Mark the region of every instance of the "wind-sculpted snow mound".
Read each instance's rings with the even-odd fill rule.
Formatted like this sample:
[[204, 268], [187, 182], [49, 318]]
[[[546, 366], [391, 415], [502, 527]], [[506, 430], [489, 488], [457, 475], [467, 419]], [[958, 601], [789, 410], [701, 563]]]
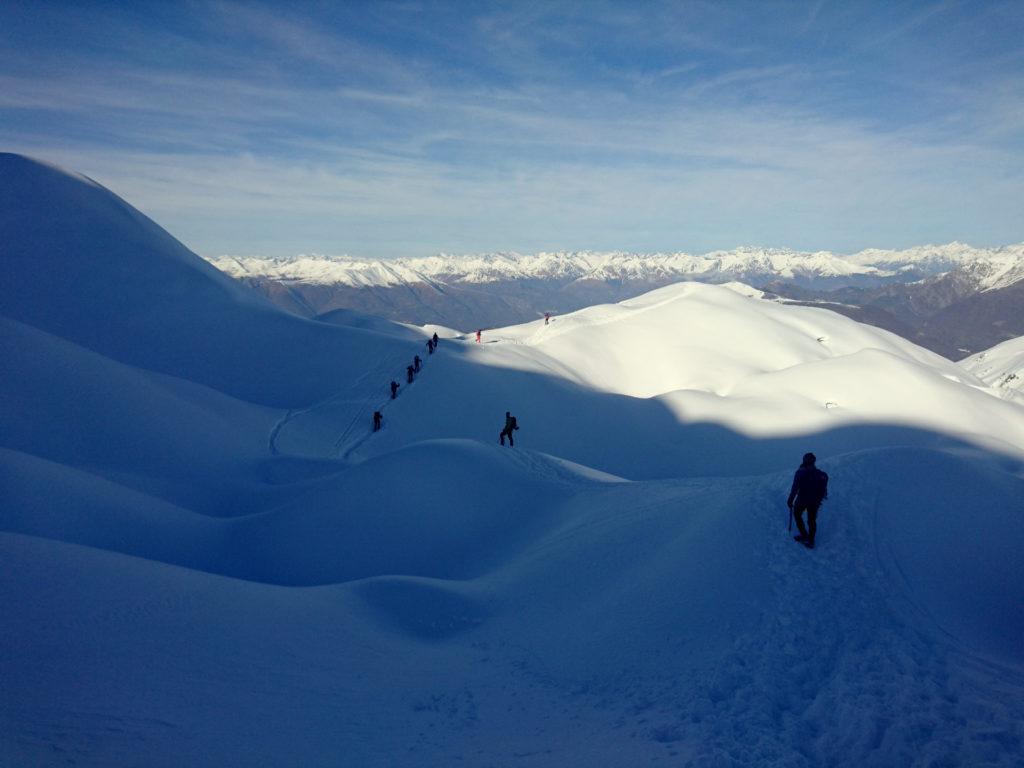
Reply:
[[130, 365], [189, 379], [251, 402], [290, 407], [317, 401], [374, 364], [374, 352], [383, 343], [379, 334], [351, 329], [345, 334], [325, 324], [305, 321], [279, 310], [202, 260], [144, 215], [95, 182], [17, 155], [0, 154], [0, 294], [0, 313]]
[[[38, 330], [0, 317], [0, 349], [8, 375], [0, 377], [0, 441], [8, 448], [90, 473], [207, 514], [228, 515], [238, 506], [256, 503], [256, 494], [249, 492], [257, 476], [251, 467], [265, 456], [267, 435], [277, 415], [268, 409], [241, 402], [206, 387], [125, 365]], [[36, 492], [43, 498], [49, 493], [44, 483]]]
[[0, 515], [0, 528], [88, 545], [249, 580], [286, 585], [339, 583], [394, 573], [439, 578], [470, 578], [496, 566], [556, 519], [558, 507], [576, 490], [601, 482], [554, 459], [531, 454], [512, 454], [464, 440], [419, 444], [347, 469], [338, 464], [333, 473], [290, 488], [291, 499], [266, 511], [227, 519], [210, 518], [80, 470], [74, 471], [31, 455], [0, 449], [0, 477], [5, 478], [6, 504]]
[[[3, 669], [7, 694], [25, 705], [5, 728], [18, 735], [14, 757], [35, 755], [38, 739], [68, 749], [88, 735], [95, 745], [81, 762], [101, 765], [135, 753], [129, 744], [104, 734], [117, 725], [146, 740], [151, 760], [225, 761], [241, 747], [268, 762], [323, 763], [341, 749], [353, 764], [440, 765], [477, 751], [497, 761], [535, 750], [534, 765], [565, 765], [582, 754], [598, 762], [613, 751], [625, 765], [689, 754], [694, 764], [858, 766], [904, 764], [945, 758], [957, 764], [1014, 765], [1022, 703], [1024, 573], [1017, 553], [1024, 542], [1024, 521], [1010, 511], [1024, 489], [1020, 466], [973, 454], [910, 450], [864, 452], [827, 463], [833, 491], [821, 514], [817, 551], [808, 552], [787, 539], [783, 503], [789, 472], [742, 479], [703, 479], [611, 484], [524, 476], [534, 459], [457, 443], [441, 443], [371, 463], [349, 487], [354, 498], [395, 471], [407, 471], [434, 502], [406, 505], [385, 495], [375, 515], [348, 529], [343, 515], [324, 513], [319, 487], [292, 508], [262, 515], [266, 528], [246, 530], [270, 558], [259, 566], [268, 574], [294, 553], [291, 568], [330, 561], [364, 577], [331, 587], [289, 588], [175, 569], [154, 562], [11, 534], [0, 535], [7, 574], [2, 606], [9, 638]], [[524, 495], [508, 505], [486, 498], [485, 488], [513, 489], [520, 481], [544, 496], [538, 509]], [[982, 495], [997, 515], [987, 527], [960, 513]], [[475, 503], [457, 481], [454, 466], [482, 490]], [[62, 713], [39, 725], [47, 701], [62, 701]], [[141, 681], [114, 685], [108, 659], [118, 659], [118, 680]], [[102, 693], [103, 708], [89, 706]]]

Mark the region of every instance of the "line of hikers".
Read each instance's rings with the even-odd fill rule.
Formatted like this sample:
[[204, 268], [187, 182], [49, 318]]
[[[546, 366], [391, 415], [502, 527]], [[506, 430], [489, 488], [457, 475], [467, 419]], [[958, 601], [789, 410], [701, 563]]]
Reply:
[[[816, 467], [816, 456], [808, 451], [803, 457], [800, 467], [796, 470], [787, 501], [789, 512], [789, 530], [795, 518], [799, 534], [793, 538], [809, 549], [814, 549], [817, 527], [817, 515], [821, 505], [828, 497], [828, 474]], [[503, 447], [507, 437], [509, 447], [514, 447], [514, 432], [519, 429], [517, 418], [506, 410], [504, 426], [499, 435], [499, 442]], [[412, 384], [415, 374], [421, 370], [422, 362], [417, 354], [412, 365], [407, 366], [407, 382]], [[380, 431], [382, 423], [382, 413], [377, 409], [373, 415], [373, 432]], [[427, 341], [428, 354], [433, 354], [439, 341], [436, 331]], [[390, 381], [391, 399], [396, 399], [399, 384], [395, 380]], [[804, 512], [808, 515], [806, 525], [804, 521]], [[481, 332], [477, 331], [477, 342]]]
[[[422, 361], [419, 355], [415, 355], [412, 364], [406, 367], [407, 384], [413, 383], [416, 374], [420, 372], [422, 367]], [[380, 410], [375, 410], [373, 414], [373, 432], [381, 430], [383, 416]], [[439, 338], [436, 332], [426, 342], [428, 353], [432, 355], [439, 342]], [[397, 381], [391, 379], [390, 386], [391, 399], [395, 401], [400, 386]]]

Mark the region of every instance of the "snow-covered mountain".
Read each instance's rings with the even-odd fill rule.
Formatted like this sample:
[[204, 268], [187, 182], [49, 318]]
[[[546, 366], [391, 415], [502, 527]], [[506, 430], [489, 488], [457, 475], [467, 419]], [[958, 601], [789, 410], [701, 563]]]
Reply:
[[[968, 371], [899, 337], [820, 308], [780, 304], [747, 287], [680, 283], [625, 301], [482, 333], [481, 343], [448, 328], [402, 326], [348, 311], [307, 322], [242, 291], [121, 200], [88, 180], [16, 156], [0, 155], [0, 262], [17, 281], [0, 283], [0, 558], [0, 613], [3, 631], [0, 763], [15, 765], [336, 765], [369, 766], [689, 764], [695, 766], [1017, 765], [1024, 712], [1024, 519], [1024, 410]], [[794, 467], [812, 449], [831, 478], [813, 552], [792, 542], [785, 503]], [[515, 449], [499, 446], [497, 434], [509, 409], [519, 420]], [[403, 372], [417, 353], [424, 368], [411, 384]], [[442, 340], [432, 355], [423, 344], [435, 330]], [[383, 412], [383, 430], [371, 432], [372, 412]], [[396, 400], [386, 394], [392, 377], [402, 382]]]
[[1024, 288], [1024, 244], [986, 250], [955, 243], [894, 251], [868, 250], [851, 256], [751, 248], [705, 254], [545, 253], [532, 255], [494, 254], [380, 261], [306, 256], [290, 259], [223, 257], [211, 260], [218, 268], [239, 279], [287, 310], [310, 318], [342, 307], [419, 325], [429, 321], [461, 328], [492, 327], [531, 320], [547, 312], [564, 313], [594, 304], [620, 301], [680, 280], [720, 283], [738, 281], [769, 289], [788, 300], [826, 304], [835, 310], [895, 332], [954, 360], [1024, 332], [1024, 314], [1017, 311], [1018, 295]]
[[760, 283], [782, 278], [810, 287], [839, 287], [921, 279], [961, 268], [980, 290], [1002, 287], [1024, 278], [1024, 244], [999, 248], [975, 248], [957, 242], [939, 246], [924, 246], [901, 250], [867, 250], [848, 256], [825, 252], [802, 252], [785, 249], [741, 248], [698, 255], [682, 253], [660, 254], [569, 252], [526, 254], [502, 253], [471, 255], [444, 255], [388, 261], [309, 255], [280, 259], [254, 257], [224, 256], [208, 259], [221, 270], [237, 278], [267, 278], [282, 281], [358, 287], [387, 286], [435, 282], [474, 285], [505, 281], [540, 280], [575, 280], [648, 282], [690, 280], [725, 282], [731, 280]]

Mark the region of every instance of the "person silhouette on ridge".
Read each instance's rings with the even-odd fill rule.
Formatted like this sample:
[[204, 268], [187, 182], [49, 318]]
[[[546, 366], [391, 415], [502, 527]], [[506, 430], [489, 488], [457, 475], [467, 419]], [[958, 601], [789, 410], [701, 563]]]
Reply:
[[417, 354], [414, 358], [413, 368], [415, 372], [419, 372], [421, 368], [421, 359]]
[[519, 428], [517, 422], [516, 417], [512, 416], [508, 410], [505, 415], [505, 424], [503, 429], [499, 436], [500, 443], [504, 446], [505, 437], [507, 436], [509, 441], [509, 447], [514, 447], [513, 432]]
[[395, 381], [393, 379], [390, 383], [391, 395], [391, 399], [396, 399], [396, 393], [399, 388], [399, 384]]
[[373, 415], [373, 431], [375, 432], [380, 430], [382, 421], [382, 415], [380, 411], [375, 411]]
[[434, 351], [434, 343], [432, 339], [428, 338], [426, 344], [428, 351], [429, 354], [432, 355]]
[[412, 365], [408, 365], [407, 368], [407, 383], [411, 384], [414, 380], [414, 369]]
[[439, 338], [436, 332], [434, 332], [432, 338], [434, 348], [436, 349], [437, 346], [439, 341]]
[[[823, 500], [827, 499], [828, 474], [815, 467], [816, 458], [813, 453], [805, 453], [801, 466], [796, 470], [787, 505], [795, 517], [799, 533], [794, 539], [802, 543], [809, 549], [813, 549], [816, 532], [816, 521], [819, 508]], [[804, 526], [803, 515], [805, 509], [808, 517], [807, 527]]]

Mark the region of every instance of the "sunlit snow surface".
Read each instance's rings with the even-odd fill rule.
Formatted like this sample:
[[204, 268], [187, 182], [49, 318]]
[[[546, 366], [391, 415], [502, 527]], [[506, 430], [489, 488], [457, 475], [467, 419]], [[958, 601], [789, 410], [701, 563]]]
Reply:
[[[232, 284], [119, 199], [87, 181], [20, 158], [0, 154], [0, 349], [6, 368], [0, 380], [0, 622], [1, 762], [9, 765], [672, 766], [1019, 765], [1024, 742], [1024, 410], [981, 371], [956, 365], [884, 332], [819, 309], [778, 305], [738, 286], [673, 285], [630, 301], [473, 336], [446, 329], [412, 329], [345, 312], [319, 324], [288, 316]], [[784, 500], [793, 471], [808, 449], [832, 477], [814, 552], [791, 540]], [[514, 449], [497, 445], [506, 409], [520, 420]], [[409, 386], [403, 372], [415, 353], [425, 360], [421, 376]], [[425, 337], [436, 330], [442, 344], [428, 356]], [[381, 433], [369, 432], [375, 409], [385, 414]], [[392, 402], [385, 391], [392, 377], [403, 385]]]
[[1024, 336], [1001, 343], [990, 349], [972, 356], [960, 362], [961, 366], [976, 376], [998, 392], [1000, 396], [1024, 405]]

